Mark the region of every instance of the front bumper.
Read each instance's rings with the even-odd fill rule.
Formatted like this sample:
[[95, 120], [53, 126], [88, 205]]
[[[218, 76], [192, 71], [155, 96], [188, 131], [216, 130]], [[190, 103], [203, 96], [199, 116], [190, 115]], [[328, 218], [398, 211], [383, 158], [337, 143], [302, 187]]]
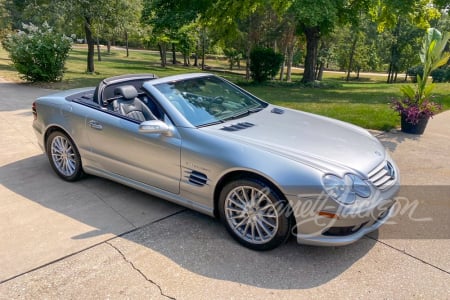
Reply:
[[333, 226], [329, 226], [319, 234], [305, 234], [301, 232], [294, 233], [299, 244], [323, 246], [341, 246], [353, 243], [360, 239], [365, 235], [376, 230], [388, 220], [393, 215], [395, 203], [381, 216], [377, 219], [373, 220], [369, 220], [353, 226], [340, 226], [339, 222], [334, 223]]
[[[317, 205], [318, 209], [312, 209], [305, 215], [305, 209], [293, 209], [293, 211], [296, 221], [293, 231], [293, 235], [297, 238], [297, 242], [301, 244], [323, 246], [340, 246], [350, 244], [357, 241], [365, 235], [377, 229], [389, 220], [395, 212], [395, 196], [400, 188], [398, 183], [382, 194], [375, 204], [365, 209], [352, 213], [344, 212], [342, 215], [339, 210], [334, 213], [319, 214], [325, 206]], [[292, 206], [295, 206], [294, 202], [299, 203], [299, 199], [288, 199]], [[304, 202], [299, 207], [307, 207]]]

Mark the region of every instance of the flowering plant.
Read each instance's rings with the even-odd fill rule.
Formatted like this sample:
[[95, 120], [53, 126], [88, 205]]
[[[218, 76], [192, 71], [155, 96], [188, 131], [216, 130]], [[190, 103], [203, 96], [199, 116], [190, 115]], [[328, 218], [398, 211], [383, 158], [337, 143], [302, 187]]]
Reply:
[[2, 45], [9, 54], [13, 65], [17, 71], [21, 74], [23, 79], [33, 82], [48, 82], [61, 80], [65, 70], [64, 66], [70, 50], [72, 46], [72, 39], [55, 31], [45, 22], [40, 28], [32, 24], [22, 24], [23, 30], [9, 35], [2, 41]]
[[391, 107], [401, 115], [405, 116], [407, 122], [415, 125], [419, 123], [422, 118], [429, 118], [433, 116], [441, 111], [442, 107], [441, 105], [435, 102], [428, 99], [425, 99], [419, 103], [419, 101], [413, 101], [408, 98], [400, 100], [398, 99], [393, 99], [391, 103]]
[[432, 117], [442, 109], [441, 105], [435, 102], [430, 100], [432, 98], [431, 93], [435, 85], [432, 83], [428, 85], [428, 78], [431, 72], [437, 68], [447, 63], [450, 57], [450, 54], [444, 52], [447, 42], [450, 37], [449, 33], [441, 34], [441, 32], [434, 28], [429, 28], [424, 37], [420, 57], [423, 67], [423, 76], [417, 75], [417, 84], [414, 88], [410, 86], [405, 86], [401, 87], [402, 98], [391, 100], [391, 107], [395, 110], [410, 123], [414, 125], [418, 123], [422, 119]]

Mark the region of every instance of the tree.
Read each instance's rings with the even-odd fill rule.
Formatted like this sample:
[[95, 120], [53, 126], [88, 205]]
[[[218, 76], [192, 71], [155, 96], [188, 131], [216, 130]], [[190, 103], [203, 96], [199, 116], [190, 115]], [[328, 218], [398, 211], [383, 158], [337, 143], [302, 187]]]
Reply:
[[392, 35], [392, 43], [390, 47], [390, 57], [387, 82], [392, 83], [396, 81], [397, 75], [401, 68], [400, 61], [402, 54], [402, 46], [400, 42], [403, 38], [402, 36], [406, 28], [408, 28], [412, 25], [418, 29], [425, 29], [430, 27], [430, 21], [439, 18], [440, 14], [437, 8], [431, 6], [429, 0], [380, 0], [377, 5], [373, 7], [371, 13], [378, 24], [378, 30], [381, 32], [386, 31], [390, 31]]
[[183, 56], [184, 66], [190, 65], [190, 55], [195, 49], [196, 44], [199, 37], [198, 38], [197, 23], [191, 23], [180, 28], [176, 34], [177, 45], [179, 49]]
[[[125, 39], [127, 57], [129, 56], [128, 41], [129, 32], [135, 32], [139, 26], [142, 10], [142, 0], [115, 0], [109, 2], [109, 5], [105, 6], [100, 18], [94, 27], [97, 35], [97, 42], [99, 35], [108, 40], [108, 53], [110, 53], [111, 41], [114, 41], [119, 36], [123, 36]], [[99, 57], [100, 59], [100, 52]]]
[[197, 19], [198, 13], [195, 4], [191, 5], [194, 7], [189, 7], [188, 3], [184, 3], [184, 1], [166, 0], [144, 0], [142, 16], [142, 22], [145, 24], [150, 25], [151, 29], [152, 40], [157, 43], [160, 52], [161, 64], [164, 68], [166, 64], [166, 52], [169, 45], [172, 44], [173, 63], [176, 64], [175, 53], [175, 48], [177, 32], [184, 26], [189, 24]]
[[349, 23], [355, 24], [359, 22], [359, 12], [368, 10], [372, 4], [372, 1], [362, 0], [347, 1], [343, 0], [294, 0], [290, 9], [295, 15], [298, 30], [304, 34], [306, 38], [306, 54], [304, 66], [304, 74], [302, 80], [303, 84], [315, 80], [319, 43], [321, 36], [330, 34], [337, 25], [343, 25]]
[[75, 22], [83, 25], [83, 27], [88, 47], [87, 62], [87, 72], [91, 73], [95, 73], [94, 58], [95, 51], [94, 28], [95, 24], [99, 22], [107, 13], [109, 5], [101, 0], [62, 0], [57, 2], [65, 13], [66, 18], [71, 19]]

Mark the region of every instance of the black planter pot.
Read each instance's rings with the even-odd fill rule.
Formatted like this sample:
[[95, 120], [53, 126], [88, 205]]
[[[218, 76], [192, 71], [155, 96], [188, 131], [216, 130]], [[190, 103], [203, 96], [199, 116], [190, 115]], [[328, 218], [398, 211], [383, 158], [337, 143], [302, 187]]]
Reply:
[[407, 121], [406, 119], [407, 119], [406, 115], [402, 114], [401, 117], [401, 131], [406, 133], [415, 134], [423, 134], [424, 132], [429, 119], [429, 117], [425, 116], [419, 119], [419, 121], [417, 124], [413, 124]]

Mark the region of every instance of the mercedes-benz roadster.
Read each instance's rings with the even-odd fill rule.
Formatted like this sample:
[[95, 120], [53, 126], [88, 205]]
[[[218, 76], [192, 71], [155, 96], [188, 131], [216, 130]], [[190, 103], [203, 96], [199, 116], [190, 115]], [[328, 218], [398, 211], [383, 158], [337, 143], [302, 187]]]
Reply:
[[34, 117], [33, 127], [40, 145], [47, 155], [51, 165], [58, 176], [67, 181], [79, 180], [85, 173], [106, 178], [201, 212], [221, 219], [231, 236], [246, 247], [258, 250], [268, 250], [276, 247], [294, 235], [299, 243], [317, 245], [342, 245], [351, 243], [382, 225], [394, 211], [394, 197], [399, 187], [399, 170], [379, 141], [364, 129], [339, 121], [312, 114], [271, 105], [228, 81], [212, 74], [198, 73], [159, 78], [151, 74], [127, 75], [105, 79], [95, 88], [86, 88], [66, 91], [39, 98], [32, 105]]

